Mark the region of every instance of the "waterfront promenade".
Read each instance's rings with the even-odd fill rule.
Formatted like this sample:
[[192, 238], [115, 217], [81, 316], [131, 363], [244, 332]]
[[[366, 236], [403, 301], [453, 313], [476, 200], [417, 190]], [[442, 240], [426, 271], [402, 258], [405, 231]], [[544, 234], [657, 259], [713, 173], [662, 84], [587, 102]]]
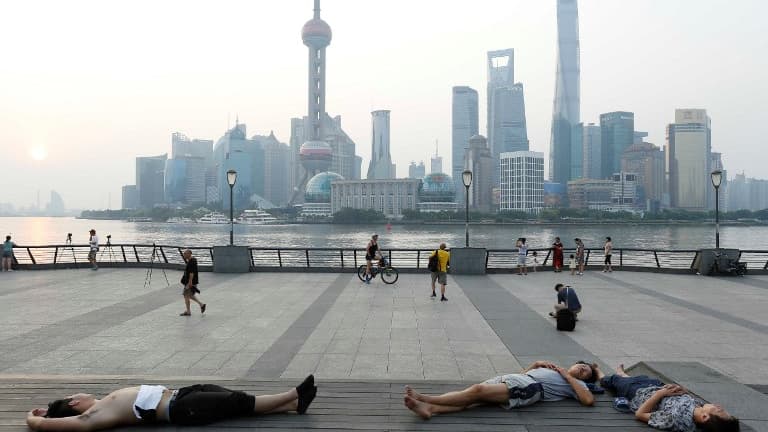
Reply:
[[[398, 283], [389, 287], [378, 280], [367, 286], [350, 273], [253, 273], [238, 275], [202, 273], [200, 289], [209, 309], [203, 317], [194, 305], [192, 317], [177, 316], [184, 309], [178, 282], [182, 272], [167, 271], [171, 286], [167, 287], [161, 270], [154, 269], [151, 285], [145, 286], [146, 269], [104, 269], [94, 272], [87, 270], [20, 271], [0, 274], [0, 398], [15, 401], [0, 413], [0, 430], [23, 430], [23, 412], [29, 409], [21, 399], [9, 396], [18, 388], [75, 391], [82, 384], [103, 392], [121, 383], [232, 380], [233, 385], [256, 391], [288, 386], [313, 372], [322, 386], [318, 406], [323, 415], [307, 421], [312, 416], [260, 419], [261, 428], [313, 427], [335, 429], [367, 419], [343, 420], [344, 409], [361, 416], [365, 408], [379, 414], [368, 430], [463, 430], [460, 421], [484, 424], [483, 430], [496, 430], [494, 425], [517, 431], [570, 430], [600, 430], [593, 423], [612, 430], [645, 430], [630, 418], [612, 411], [607, 395], [600, 398], [596, 409], [583, 409], [570, 402], [531, 407], [522, 413], [508, 413], [492, 408], [435, 419], [426, 424], [401, 407], [402, 383], [437, 391], [479, 381], [498, 374], [515, 372], [536, 359], [549, 359], [564, 365], [580, 359], [598, 361], [604, 368], [640, 362], [697, 362], [727, 378], [766, 392], [768, 376], [768, 277], [718, 278], [700, 276], [625, 272], [588, 272], [582, 277], [548, 271], [522, 276], [503, 274], [483, 276], [449, 276], [447, 303], [430, 299], [428, 274], [401, 274]], [[546, 316], [555, 299], [554, 283], [572, 283], [585, 306], [575, 333], [555, 332], [553, 319]], [[547, 414], [561, 411], [574, 414], [553, 422]], [[708, 396], [719, 394], [717, 385], [704, 386]], [[759, 431], [767, 419], [754, 418], [752, 424]], [[359, 398], [364, 407], [352, 406]]]

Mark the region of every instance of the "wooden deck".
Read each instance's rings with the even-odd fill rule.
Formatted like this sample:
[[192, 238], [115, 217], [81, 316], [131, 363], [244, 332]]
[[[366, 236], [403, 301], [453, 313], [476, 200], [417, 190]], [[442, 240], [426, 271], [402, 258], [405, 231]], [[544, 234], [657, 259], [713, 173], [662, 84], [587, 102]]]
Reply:
[[[648, 431], [647, 427], [635, 421], [633, 416], [619, 413], [612, 408], [610, 395], [598, 395], [595, 407], [583, 407], [574, 401], [542, 403], [526, 408], [507, 411], [498, 407], [481, 407], [454, 414], [437, 416], [425, 422], [403, 407], [403, 383], [373, 382], [332, 382], [318, 381], [319, 393], [307, 415], [283, 414], [247, 417], [214, 424], [201, 428], [182, 428], [187, 431], [196, 429], [217, 430], [252, 428], [274, 431], [311, 430], [334, 431], [488, 431], [523, 432], [566, 431], [572, 432], [591, 431]], [[26, 431], [25, 418], [27, 412], [34, 407], [45, 406], [51, 400], [77, 392], [86, 392], [101, 396], [116, 388], [140, 384], [132, 380], [86, 379], [73, 378], [68, 380], [0, 380], [0, 432]], [[216, 381], [221, 385], [255, 394], [264, 394], [282, 391], [297, 383], [287, 381]], [[439, 393], [464, 387], [468, 383], [448, 383], [430, 384], [418, 383], [417, 389], [426, 393]], [[185, 381], [170, 381], [159, 383], [172, 387], [193, 384]], [[133, 427], [120, 430], [133, 430], [148, 429]]]

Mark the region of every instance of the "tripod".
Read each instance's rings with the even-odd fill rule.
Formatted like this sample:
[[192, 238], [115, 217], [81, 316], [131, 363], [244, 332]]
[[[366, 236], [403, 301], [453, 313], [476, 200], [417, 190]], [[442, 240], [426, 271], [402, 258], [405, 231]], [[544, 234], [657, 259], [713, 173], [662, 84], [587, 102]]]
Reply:
[[[146, 274], [144, 284], [144, 288], [151, 287], [151, 282], [154, 264], [155, 260], [160, 260], [160, 254], [155, 243], [153, 243], [153, 248], [149, 267]], [[166, 281], [167, 287], [170, 287], [170, 284], [166, 274], [165, 269], [161, 267], [162, 272]]]
[[111, 235], [107, 235], [107, 242], [104, 248], [99, 256], [99, 261], [103, 261], [102, 260], [106, 251], [108, 251], [109, 262], [111, 263], [115, 261], [115, 254], [111, 244]]
[[68, 232], [67, 237], [65, 243], [65, 249], [64, 247], [65, 252], [68, 248], [71, 251], [73, 260], [76, 268], [77, 266], [77, 261], [75, 252], [72, 246], [72, 234]]

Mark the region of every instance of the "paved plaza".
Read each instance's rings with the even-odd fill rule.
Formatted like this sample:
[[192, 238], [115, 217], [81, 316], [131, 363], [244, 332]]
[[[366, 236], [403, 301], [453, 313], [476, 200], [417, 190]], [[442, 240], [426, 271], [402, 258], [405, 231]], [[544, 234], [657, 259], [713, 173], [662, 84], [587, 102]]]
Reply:
[[[723, 278], [632, 272], [588, 272], [583, 276], [540, 271], [526, 276], [507, 274], [480, 276], [448, 276], [447, 303], [431, 299], [428, 274], [402, 274], [395, 285], [386, 285], [377, 280], [366, 286], [352, 273], [255, 273], [236, 275], [205, 273], [201, 274], [201, 297], [209, 306], [204, 316], [193, 303], [192, 317], [182, 317], [181, 272], [167, 270], [168, 286], [161, 270], [155, 269], [148, 285], [146, 269], [102, 269], [97, 272], [86, 270], [21, 271], [0, 274], [0, 380], [120, 379], [129, 380], [240, 380], [244, 382], [290, 382], [311, 373], [328, 382], [412, 383], [426, 387], [448, 383], [476, 382], [498, 374], [516, 372], [536, 359], [548, 359], [565, 365], [577, 360], [593, 360], [608, 368], [620, 363], [631, 365], [641, 361], [698, 362], [740, 383], [761, 386], [768, 384], [768, 277]], [[558, 281], [575, 286], [584, 308], [574, 333], [557, 332], [548, 314], [555, 299], [554, 284]]]

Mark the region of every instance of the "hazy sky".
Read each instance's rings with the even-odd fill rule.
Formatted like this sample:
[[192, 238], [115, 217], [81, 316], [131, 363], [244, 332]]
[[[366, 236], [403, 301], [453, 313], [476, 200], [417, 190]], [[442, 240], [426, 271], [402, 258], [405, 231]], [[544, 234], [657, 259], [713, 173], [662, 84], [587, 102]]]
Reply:
[[[44, 205], [50, 189], [58, 190], [69, 208], [95, 208], [120, 207], [120, 186], [135, 183], [135, 156], [170, 152], [170, 134], [177, 130], [193, 138], [218, 139], [236, 117], [248, 125], [248, 135], [274, 132], [281, 141], [288, 142], [290, 118], [306, 114], [307, 52], [300, 39], [300, 28], [312, 15], [312, 0], [172, 1], [69, 1], [1, 0], [0, 33], [0, 201], [29, 206], [39, 190]], [[342, 116], [344, 129], [356, 142], [366, 172], [370, 150], [370, 110], [391, 109], [392, 155], [400, 176], [406, 176], [409, 161], [424, 161], [427, 166], [438, 139], [446, 170], [450, 165], [451, 86], [468, 85], [480, 91], [480, 133], [485, 134], [486, 51], [515, 48], [515, 79], [524, 84], [530, 149], [548, 153], [555, 74], [556, 38], [556, 0], [322, 0], [322, 16], [334, 30], [327, 56], [327, 111]], [[618, 110], [635, 111], [636, 129], [650, 132], [649, 141], [663, 146], [665, 125], [674, 120], [674, 108], [706, 108], [712, 118], [713, 150], [723, 152], [725, 166], [732, 174], [744, 171], [750, 177], [768, 178], [768, 168], [760, 154], [766, 143], [764, 129], [768, 84], [768, 37], [763, 29], [768, 3], [762, 0], [579, 0], [582, 121], [599, 123], [599, 113]]]

